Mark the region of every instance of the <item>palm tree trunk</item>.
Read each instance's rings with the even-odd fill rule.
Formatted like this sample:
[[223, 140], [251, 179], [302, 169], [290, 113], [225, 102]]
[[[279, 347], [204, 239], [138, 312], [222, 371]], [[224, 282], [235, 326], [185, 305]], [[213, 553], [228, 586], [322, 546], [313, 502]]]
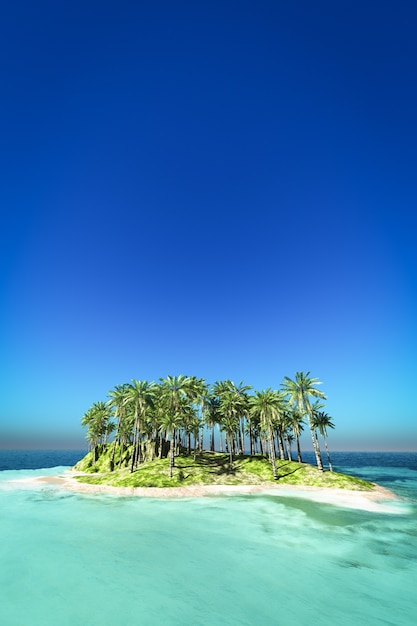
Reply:
[[196, 460], [197, 451], [199, 444], [199, 433], [197, 432], [198, 433], [194, 433], [194, 448], [193, 455], [194, 463]]
[[239, 439], [239, 446], [238, 448], [239, 454], [244, 454], [244, 435], [243, 420], [242, 420], [239, 425], [238, 437]]
[[163, 451], [163, 442], [162, 433], [160, 433], [159, 440], [159, 459], [162, 459]]
[[275, 447], [273, 434], [271, 429], [268, 430], [269, 438], [270, 457], [272, 468], [274, 481], [278, 479], [276, 463]]
[[292, 461], [291, 445], [289, 440], [288, 436], [285, 436], [285, 441], [287, 453], [288, 459], [290, 461]]
[[300, 445], [299, 436], [297, 435], [295, 435], [296, 439], [297, 451], [298, 461], [299, 463], [303, 463], [302, 458]]
[[136, 464], [137, 448], [137, 443], [138, 429], [137, 420], [135, 420], [135, 422], [133, 434], [132, 451], [130, 469], [130, 473], [132, 473]]
[[279, 454], [280, 460], [285, 460], [285, 455], [282, 438], [281, 432], [278, 430], [277, 434], [278, 444]]
[[130, 473], [133, 473], [134, 468], [136, 464], [137, 448], [137, 446], [135, 442], [135, 437], [132, 444], [132, 450], [130, 466]]
[[119, 466], [119, 470], [121, 467], [123, 455], [124, 445], [121, 441], [120, 445], [120, 449]]
[[171, 479], [173, 477], [174, 459], [175, 437], [174, 433], [175, 432], [171, 433], [170, 446], [170, 470], [169, 475]]
[[329, 466], [330, 471], [333, 472], [333, 468], [332, 465], [329, 451], [327, 443], [327, 439], [325, 435], [324, 438], [325, 447], [327, 455]]
[[311, 425], [310, 414], [309, 417], [309, 423], [312, 440], [314, 452], [315, 452], [317, 466], [320, 472], [324, 472], [321, 456], [319, 444], [316, 435], [314, 428], [313, 429]]
[[151, 440], [147, 439], [146, 448], [146, 456], [147, 460], [152, 461], [156, 458], [156, 437], [155, 439], [151, 439]]
[[210, 451], [213, 452], [215, 451], [214, 436], [214, 423], [211, 430], [210, 447]]
[[285, 456], [286, 452], [285, 445], [284, 436], [281, 431], [279, 434], [280, 444], [282, 452], [282, 460], [285, 460]]
[[230, 440], [230, 451], [229, 468], [231, 470], [233, 470], [233, 435], [232, 435], [229, 440]]
[[143, 462], [142, 451], [142, 444], [141, 446], [142, 440], [141, 425], [139, 420], [138, 419], [137, 430], [137, 449], [136, 454], [135, 465], [139, 465]]

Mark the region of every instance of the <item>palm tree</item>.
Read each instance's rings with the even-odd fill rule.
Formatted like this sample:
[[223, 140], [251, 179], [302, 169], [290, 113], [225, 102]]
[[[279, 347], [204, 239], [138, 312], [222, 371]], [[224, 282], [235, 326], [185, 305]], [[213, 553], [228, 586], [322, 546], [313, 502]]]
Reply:
[[[223, 393], [227, 392], [229, 390], [228, 381], [215, 381], [211, 388], [211, 403], [216, 406], [215, 412], [216, 416], [216, 420], [218, 424], [219, 430], [219, 451], [223, 453], [223, 439], [222, 434], [225, 430], [221, 427], [223, 416], [221, 412], [221, 408], [220, 399]], [[227, 441], [225, 448], [227, 452]], [[213, 442], [214, 440], [214, 431], [213, 433]]]
[[[235, 430], [235, 437], [237, 440], [237, 449], [240, 454], [244, 454], [244, 444], [245, 428], [244, 419], [249, 410], [248, 399], [249, 397], [247, 393], [252, 387], [244, 384], [242, 380], [237, 386], [232, 380], [226, 380], [224, 381], [216, 382], [213, 386], [213, 395], [218, 397], [220, 401], [220, 408], [222, 405], [222, 398], [228, 398], [227, 404], [233, 405], [233, 410], [238, 420], [238, 424]], [[234, 400], [230, 399], [233, 395]]]
[[128, 406], [125, 414], [120, 422], [118, 429], [118, 440], [120, 448], [119, 455], [119, 469], [121, 468], [122, 464], [125, 447], [131, 439], [132, 437], [134, 426], [134, 416], [130, 408]]
[[274, 436], [274, 431], [277, 425], [283, 405], [283, 400], [281, 394], [277, 391], [269, 388], [263, 391], [255, 391], [255, 396], [250, 398], [250, 413], [260, 419], [261, 429], [267, 433], [272, 468], [274, 480], [278, 480], [275, 451]]
[[87, 427], [87, 431], [86, 438], [90, 445], [90, 446], [94, 453], [94, 462], [96, 462], [96, 447], [100, 439], [100, 433], [96, 427], [95, 420], [94, 411], [93, 407], [90, 407], [83, 416], [81, 420], [82, 427]]
[[237, 386], [230, 380], [230, 391], [236, 395], [239, 399], [238, 406], [239, 427], [238, 436], [238, 449], [240, 454], [244, 454], [245, 448], [245, 418], [249, 411], [249, 397], [247, 392], [253, 388], [249, 385], [244, 385], [242, 380]]
[[197, 450], [200, 450], [200, 446], [201, 440], [200, 435], [200, 431], [202, 427], [202, 422], [199, 417], [194, 411], [190, 410], [188, 418], [186, 427], [188, 432], [192, 434], [194, 439], [194, 451], [193, 453], [194, 461], [196, 461]]
[[[189, 389], [187, 396], [193, 405], [194, 412], [197, 416], [197, 420], [199, 421], [199, 429], [197, 433], [198, 447], [200, 452], [202, 452], [203, 446], [204, 420], [204, 415], [207, 409], [208, 403], [208, 386], [205, 380], [192, 376], [189, 383]], [[197, 423], [193, 420], [194, 426]], [[193, 429], [193, 434], [195, 437], [195, 432]]]
[[331, 417], [326, 413], [322, 411], [319, 411], [314, 414], [312, 422], [314, 428], [318, 430], [322, 436], [324, 440], [329, 466], [330, 471], [333, 471], [330, 455], [327, 443], [327, 428], [335, 429], [335, 426], [331, 420]]
[[[162, 421], [166, 411], [164, 404], [163, 394], [164, 390], [161, 383], [157, 383], [155, 389], [155, 395], [154, 404], [149, 417], [152, 424], [152, 428], [155, 438], [159, 438], [158, 447], [158, 457], [162, 459], [164, 452], [164, 444], [166, 440], [166, 433], [162, 427]], [[148, 425], [149, 429], [150, 425]]]
[[291, 446], [295, 438], [293, 434], [287, 430], [286, 429], [284, 436], [287, 452], [287, 456], [289, 461], [292, 461], [292, 453]]
[[204, 422], [206, 426], [210, 429], [210, 443], [209, 447], [211, 453], [215, 451], [215, 425], [219, 423], [220, 419], [219, 409], [220, 403], [220, 399], [212, 393], [208, 395], [206, 403], [204, 409]]
[[129, 384], [123, 384], [121, 385], [117, 385], [113, 390], [109, 391], [110, 400], [109, 401], [109, 405], [114, 411], [114, 416], [117, 421], [116, 432], [110, 462], [110, 470], [113, 472], [116, 447], [121, 435], [124, 440], [126, 436], [126, 429], [123, 423], [126, 417], [126, 405], [129, 400]]
[[174, 460], [175, 440], [175, 431], [184, 423], [184, 415], [187, 409], [187, 396], [190, 392], [191, 379], [183, 375], [178, 376], [167, 376], [167, 378], [161, 379], [161, 388], [160, 401], [163, 412], [160, 425], [160, 431], [166, 431], [170, 439], [170, 468], [169, 475], [171, 479], [173, 475]]
[[249, 437], [250, 445], [250, 455], [255, 455], [257, 452], [257, 444], [259, 439], [260, 444], [260, 448], [262, 449], [261, 438], [261, 428], [260, 421], [259, 417], [249, 412], [248, 416], [247, 425], [247, 433]]
[[[111, 422], [109, 421], [106, 427], [104, 437], [104, 442], [102, 442], [106, 445], [108, 443], [108, 439], [110, 435], [114, 432], [116, 428], [116, 424], [113, 422]], [[111, 411], [109, 406], [109, 411], [111, 417]], [[107, 403], [106, 404], [108, 407]]]
[[288, 412], [288, 418], [296, 443], [298, 460], [299, 464], [303, 462], [301, 452], [300, 443], [299, 438], [300, 440], [301, 433], [304, 429], [304, 418], [297, 410], [290, 409]]
[[239, 420], [240, 400], [238, 396], [232, 392], [226, 391], [221, 394], [219, 406], [219, 412], [221, 416], [220, 429], [226, 433], [226, 438], [229, 448], [229, 469], [233, 471], [233, 463], [235, 444], [235, 440], [236, 434], [239, 428]]
[[166, 432], [167, 436], [170, 440], [170, 456], [169, 473], [169, 477], [172, 478], [173, 476], [174, 461], [175, 443], [175, 432], [180, 426], [182, 422], [182, 417], [179, 413], [175, 413], [167, 411], [163, 416], [160, 423], [160, 432]]
[[315, 435], [315, 430], [312, 424], [312, 407], [310, 401], [310, 397], [325, 399], [326, 395], [314, 386], [322, 383], [318, 379], [309, 377], [310, 372], [295, 372], [295, 381], [285, 376], [282, 384], [283, 392], [289, 396], [289, 401], [302, 416], [307, 415], [314, 450], [319, 471], [323, 472], [323, 466], [318, 441]]
[[286, 409], [286, 403], [284, 395], [278, 391], [277, 392], [278, 412], [276, 420], [276, 436], [278, 444], [279, 455], [281, 460], [285, 460], [284, 441], [285, 433], [288, 426], [288, 419]]
[[96, 463], [98, 459], [98, 445], [104, 443], [113, 425], [110, 421], [111, 412], [108, 404], [101, 402], [95, 402], [85, 414], [82, 419], [82, 426], [88, 426], [87, 437], [93, 449], [94, 455], [94, 463]]
[[147, 410], [153, 406], [153, 402], [155, 395], [155, 382], [141, 381], [132, 378], [132, 382], [127, 391], [127, 399], [129, 404], [131, 404], [134, 415], [134, 428], [132, 454], [130, 468], [130, 472], [133, 472], [134, 467], [142, 462], [142, 442], [143, 432], [145, 425]]

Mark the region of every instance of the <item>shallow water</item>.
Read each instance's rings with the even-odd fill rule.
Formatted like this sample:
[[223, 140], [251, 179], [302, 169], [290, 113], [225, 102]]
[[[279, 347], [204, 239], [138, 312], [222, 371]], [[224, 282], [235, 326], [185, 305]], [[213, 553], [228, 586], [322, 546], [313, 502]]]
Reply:
[[415, 624], [417, 568], [417, 467], [416, 456], [399, 468], [380, 457], [376, 460], [347, 458], [343, 469], [372, 480], [379, 474], [381, 483], [410, 498], [410, 504], [400, 506], [401, 514], [386, 514], [345, 509], [298, 498], [269, 495], [234, 496], [179, 500], [80, 495], [43, 484], [28, 488], [10, 481], [28, 476], [59, 473], [63, 468], [44, 470], [7, 470], [0, 473], [0, 623], [4, 626], [32, 626], [197, 625], [329, 624], [408, 625]]

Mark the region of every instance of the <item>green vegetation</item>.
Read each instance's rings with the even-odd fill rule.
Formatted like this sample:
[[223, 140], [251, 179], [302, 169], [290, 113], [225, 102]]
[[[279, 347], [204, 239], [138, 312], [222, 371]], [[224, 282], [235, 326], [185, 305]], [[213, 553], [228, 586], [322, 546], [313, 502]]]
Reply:
[[[166, 468], [170, 486], [186, 479], [198, 484], [212, 480], [214, 475], [228, 481], [253, 481], [252, 473], [242, 467], [243, 459], [255, 459], [264, 464], [269, 460], [273, 480], [282, 480], [282, 466], [293, 467], [291, 444], [296, 441], [298, 463], [302, 463], [299, 437], [306, 423], [310, 430], [319, 472], [324, 472], [319, 443], [319, 434], [325, 441], [330, 473], [332, 469], [327, 442], [327, 428], [334, 428], [330, 417], [322, 411], [324, 404], [319, 403], [327, 397], [317, 387], [321, 382], [304, 372], [296, 372], [294, 381], [285, 376], [280, 390], [269, 389], [257, 391], [242, 382], [237, 385], [230, 380], [218, 381], [210, 386], [205, 380], [187, 376], [168, 376], [157, 383], [137, 380], [117, 386], [111, 390], [107, 402], [95, 402], [82, 418], [82, 425], [87, 428], [87, 437], [92, 451], [87, 463], [91, 472], [108, 474], [106, 481], [122, 480], [118, 472], [136, 474], [139, 467], [142, 471], [140, 480], [156, 480], [155, 476]], [[222, 461], [215, 461], [220, 467], [208, 473], [204, 444], [204, 436], [209, 437], [208, 452], [220, 452]], [[184, 469], [182, 460], [185, 453], [189, 464], [192, 453], [193, 464]], [[301, 466], [291, 473], [302, 476]], [[112, 443], [107, 443], [112, 432], [115, 436]], [[227, 472], [225, 468], [225, 458], [229, 458]], [[312, 397], [318, 400], [311, 404]], [[188, 475], [185, 470], [192, 467]], [[243, 456], [249, 450], [250, 456]]]
[[[86, 427], [91, 450], [74, 468], [87, 474], [76, 478], [82, 482], [129, 487], [166, 487], [200, 485], [272, 485], [278, 480], [280, 484], [343, 488], [365, 490], [374, 488], [371, 483], [333, 472], [327, 441], [327, 428], [335, 428], [331, 417], [323, 411], [325, 395], [316, 388], [321, 382], [304, 372], [296, 372], [294, 380], [285, 376], [280, 390], [268, 389], [258, 392], [242, 382], [237, 386], [231, 380], [217, 381], [211, 387], [202, 379], [182, 375], [160, 379], [158, 383], [134, 380], [129, 384], [118, 385], [110, 391], [108, 402], [95, 402], [82, 418], [82, 425]], [[317, 467], [303, 463], [299, 438], [306, 423], [310, 429]], [[320, 435], [324, 440], [330, 472], [324, 472], [319, 442]], [[292, 459], [291, 444], [294, 440], [297, 447], [297, 462]], [[204, 435], [208, 441], [208, 450], [204, 448]], [[112, 442], [107, 441], [113, 432], [115, 437]]]
[[[124, 449], [121, 467], [115, 471], [109, 471], [113, 446], [107, 444], [101, 452], [98, 463], [94, 463], [94, 451], [89, 452], [75, 467], [76, 470], [90, 474], [77, 477], [78, 481], [90, 484], [104, 484], [121, 487], [174, 487], [198, 485], [262, 485], [266, 487], [275, 485], [273, 469], [267, 457], [243, 455], [235, 457], [232, 470], [230, 467], [228, 454], [205, 452], [198, 454], [195, 461], [193, 455], [180, 454], [176, 459], [172, 477], [169, 476], [170, 458], [157, 459], [143, 463], [132, 473], [130, 467], [132, 445]], [[322, 472], [310, 465], [287, 460], [277, 463], [277, 475], [279, 484], [325, 487], [332, 487], [357, 490], [372, 490], [374, 485], [363, 480], [333, 472]]]

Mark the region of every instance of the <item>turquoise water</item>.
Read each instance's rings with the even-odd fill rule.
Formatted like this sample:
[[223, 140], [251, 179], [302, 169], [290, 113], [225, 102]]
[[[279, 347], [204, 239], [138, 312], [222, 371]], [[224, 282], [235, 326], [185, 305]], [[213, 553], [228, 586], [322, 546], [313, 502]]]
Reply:
[[64, 467], [35, 470], [8, 470], [0, 472], [0, 622], [2, 626], [57, 626], [210, 625], [317, 624], [410, 626], [415, 624], [417, 569], [417, 468], [368, 465], [363, 461], [350, 471], [358, 474], [387, 476], [385, 483], [410, 499], [410, 503], [397, 505], [397, 513], [387, 514], [350, 510], [291, 497], [257, 495], [176, 500], [79, 495], [46, 485], [30, 487], [12, 481], [18, 478], [60, 473]]

